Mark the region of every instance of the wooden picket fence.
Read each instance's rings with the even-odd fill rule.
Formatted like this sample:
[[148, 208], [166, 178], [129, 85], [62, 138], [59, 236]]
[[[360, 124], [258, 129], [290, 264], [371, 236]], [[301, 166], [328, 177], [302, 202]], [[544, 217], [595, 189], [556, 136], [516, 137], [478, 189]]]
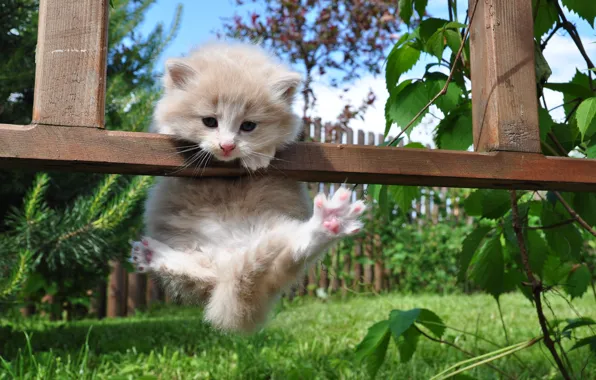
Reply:
[[[331, 267], [329, 268], [321, 262], [311, 268], [305, 276], [303, 283], [296, 286], [288, 296], [316, 296], [318, 291], [323, 290], [327, 293], [341, 293], [369, 291], [380, 292], [393, 289], [397, 280], [383, 263], [381, 248], [380, 235], [373, 230], [356, 239], [351, 255], [340, 255], [339, 246], [332, 247], [329, 251]], [[131, 315], [138, 309], [142, 309], [153, 303], [168, 303], [172, 302], [155, 281], [145, 274], [129, 273], [120, 262], [111, 262], [112, 270], [107, 284], [96, 291], [93, 298], [93, 313], [99, 316], [115, 317]], [[439, 215], [447, 215], [447, 218], [457, 220], [463, 217], [459, 199], [449, 199], [447, 188], [427, 188], [424, 196], [414, 204], [410, 219], [414, 224], [439, 223]], [[363, 145], [381, 145], [384, 140], [383, 135], [344, 127], [340, 125], [328, 123], [324, 124], [318, 119], [305, 128], [304, 140], [322, 142]], [[309, 188], [313, 196], [319, 191], [332, 192], [342, 184], [334, 183], [308, 183]], [[356, 189], [356, 196], [360, 198], [364, 196], [365, 185], [358, 185]], [[441, 199], [435, 205], [434, 199]]]

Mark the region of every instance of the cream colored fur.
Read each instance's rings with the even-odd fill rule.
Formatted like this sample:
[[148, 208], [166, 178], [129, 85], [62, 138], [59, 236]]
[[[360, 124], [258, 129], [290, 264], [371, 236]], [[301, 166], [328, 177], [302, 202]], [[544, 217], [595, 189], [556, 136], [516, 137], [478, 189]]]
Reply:
[[[304, 185], [281, 176], [269, 176], [255, 173], [241, 178], [159, 178], [146, 201], [145, 221], [147, 237], [133, 244], [131, 259], [139, 272], [149, 272], [160, 278], [169, 293], [186, 303], [202, 304], [205, 308], [205, 319], [214, 326], [226, 330], [250, 332], [263, 325], [272, 306], [282, 291], [292, 285], [329, 245], [344, 236], [356, 233], [362, 226], [358, 218], [366, 207], [361, 201], [353, 202], [351, 192], [342, 187], [329, 199], [323, 194], [318, 194], [312, 207]], [[278, 149], [296, 140], [301, 128], [301, 121], [292, 111], [293, 97], [302, 77], [277, 61], [258, 46], [235, 43], [211, 43], [200, 48], [187, 57], [167, 61], [164, 82], [164, 95], [156, 105], [153, 132], [173, 135], [188, 142], [186, 149], [194, 153], [189, 163], [200, 168], [212, 159], [224, 161], [239, 160], [249, 172], [268, 167]], [[239, 128], [245, 121], [255, 122], [256, 128], [248, 133]], [[202, 120], [207, 117], [217, 118], [217, 128], [209, 128]], [[227, 156], [219, 145], [234, 144], [235, 148]]]

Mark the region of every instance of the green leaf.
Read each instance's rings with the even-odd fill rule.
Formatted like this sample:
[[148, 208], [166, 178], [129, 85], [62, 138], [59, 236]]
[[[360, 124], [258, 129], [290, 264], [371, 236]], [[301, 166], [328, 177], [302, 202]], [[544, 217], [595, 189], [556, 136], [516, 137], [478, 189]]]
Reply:
[[409, 80], [405, 80], [401, 82], [398, 86], [390, 90], [390, 95], [387, 99], [385, 106], [386, 127], [384, 136], [387, 136], [393, 123], [397, 121], [392, 118], [392, 108], [396, 98], [399, 93], [413, 82], [411, 79]]
[[428, 149], [422, 143], [416, 142], [411, 142], [407, 144], [402, 148], [424, 149]]
[[[552, 0], [532, 0], [533, 14], [536, 14], [534, 26], [534, 35], [536, 39], [540, 40], [541, 37], [553, 27], [558, 18], [557, 10]], [[538, 9], [536, 12], [536, 7], [538, 4]]]
[[549, 112], [545, 109], [541, 107], [540, 106], [538, 114], [539, 116], [539, 121], [540, 137], [541, 141], [545, 141], [547, 136], [548, 132], [552, 129], [554, 122]]
[[467, 150], [473, 143], [473, 132], [472, 123], [471, 104], [468, 102], [462, 102], [457, 108], [453, 110], [443, 119], [439, 123], [436, 129], [434, 139], [436, 144], [440, 149], [457, 150]]
[[568, 351], [571, 351], [580, 348], [584, 346], [588, 345], [593, 355], [596, 355], [596, 335], [594, 335], [589, 337], [581, 339]]
[[418, 186], [391, 186], [390, 191], [393, 199], [397, 204], [402, 211], [405, 212], [409, 211], [411, 209], [413, 200], [417, 198], [420, 192]]
[[[545, 229], [544, 233], [551, 250], [565, 260], [572, 258], [580, 259], [580, 250], [583, 244], [583, 239], [581, 234], [573, 224], [566, 224], [553, 228]], [[550, 226], [567, 220], [569, 217], [564, 209], [558, 201], [555, 208], [550, 204], [544, 204], [542, 209], [541, 220], [542, 226]]]
[[533, 272], [541, 277], [542, 277], [543, 270], [546, 260], [548, 256], [548, 247], [546, 242], [539, 233], [538, 231], [534, 230], [527, 230], [527, 237], [528, 257], [530, 266]]
[[557, 255], [549, 255], [546, 260], [544, 265], [543, 272], [543, 282], [547, 285], [560, 285], [568, 275], [571, 269], [571, 264], [567, 262], [563, 262]]
[[399, 15], [402, 20], [405, 24], [409, 26], [410, 24], [410, 20], [413, 14], [413, 0], [399, 0]]
[[436, 18], [427, 18], [420, 23], [419, 30], [420, 37], [425, 46], [427, 42], [436, 31], [440, 29], [449, 22], [448, 20]]
[[562, 0], [562, 3], [570, 10], [574, 11], [578, 16], [586, 21], [594, 28], [594, 24], [596, 17], [596, 7], [593, 2], [584, 0]]
[[428, 0], [414, 0], [414, 7], [420, 18], [422, 18], [425, 16], [427, 4], [428, 4]]
[[[456, 83], [452, 82], [449, 85], [445, 94], [441, 96], [435, 101], [435, 105], [445, 114], [447, 114], [457, 106], [461, 98], [463, 91]], [[428, 95], [429, 100], [438, 94], [444, 87], [448, 77], [444, 73], [433, 72], [431, 73], [427, 73], [425, 83], [429, 92]]]
[[471, 216], [481, 216], [488, 219], [496, 219], [502, 217], [510, 208], [510, 197], [508, 192], [504, 190], [486, 189], [478, 189], [469, 195], [467, 199], [464, 202], [464, 207], [467, 214]]
[[406, 310], [408, 311], [396, 310], [391, 310], [389, 318], [389, 324], [392, 335], [397, 340], [405, 331], [411, 327], [416, 320], [420, 314], [421, 309], [415, 308], [417, 309]]
[[398, 82], [401, 75], [405, 73], [415, 66], [420, 57], [421, 52], [413, 47], [409, 42], [399, 47], [394, 47], [387, 58], [386, 77], [386, 83], [390, 93], [393, 87], [395, 87]]
[[582, 264], [574, 270], [569, 274], [565, 288], [568, 294], [573, 298], [580, 298], [587, 290], [591, 280], [591, 276], [590, 272], [588, 268], [585, 264]]
[[384, 360], [391, 335], [389, 327], [389, 320], [385, 320], [375, 324], [369, 328], [367, 334], [361, 342], [357, 345], [355, 354], [356, 360], [360, 363], [365, 360], [368, 373], [373, 379], [378, 371]]
[[579, 140], [580, 133], [577, 127], [576, 123], [563, 124], [561, 123], [554, 123], [551, 129], [551, 131], [554, 135], [563, 148], [568, 152], [574, 149], [577, 145], [581, 143], [580, 138]]
[[381, 185], [380, 188], [378, 198], [379, 207], [382, 211], [382, 214], [385, 219], [388, 219], [390, 210], [389, 211], [388, 200], [388, 186], [386, 185]]
[[585, 326], [593, 325], [596, 324], [596, 321], [590, 318], [584, 317], [580, 317], [582, 318], [573, 319], [569, 319], [567, 320], [568, 324], [564, 327], [562, 331], [570, 330]]
[[444, 41], [443, 30], [439, 28], [426, 42], [425, 47], [425, 51], [426, 51], [440, 60], [442, 58], [444, 47]]
[[473, 262], [473, 267], [471, 277], [478, 286], [488, 293], [497, 298], [503, 293], [504, 273], [504, 258], [500, 239], [500, 235], [496, 235], [485, 243], [482, 249]]
[[592, 145], [594, 146], [589, 147], [586, 151], [587, 158], [594, 159], [596, 159], [596, 145]]
[[428, 329], [438, 338], [442, 337], [446, 329], [445, 325], [441, 318], [436, 314], [430, 310], [422, 308], [424, 309], [420, 309], [420, 313], [416, 321], [421, 324]]
[[464, 240], [462, 244], [462, 249], [459, 260], [460, 266], [458, 277], [458, 281], [461, 282], [465, 280], [465, 275], [468, 269], [469, 264], [471, 260], [481, 243], [484, 238], [492, 229], [488, 227], [478, 227], [468, 235]]
[[421, 334], [413, 327], [411, 327], [402, 334], [402, 338], [396, 341], [400, 355], [400, 361], [403, 363], [408, 362], [412, 357], [416, 350], [419, 337]]
[[451, 30], [445, 30], [444, 35], [445, 38], [447, 42], [447, 44], [451, 50], [453, 54], [456, 54], [461, 44], [461, 36], [457, 31]]
[[596, 226], [596, 193], [580, 192], [582, 193], [576, 193], [573, 200], [574, 210], [591, 226]]
[[[409, 84], [395, 95], [391, 94], [390, 99], [391, 103], [389, 109], [389, 115], [392, 121], [396, 122], [399, 127], [405, 128], [419, 111], [424, 108], [429, 101], [428, 92], [424, 82], [418, 81]], [[429, 112], [427, 108], [411, 126], [406, 133], [409, 135], [415, 126], [417, 126], [422, 120], [424, 115]]]
[[[576, 79], [576, 82], [562, 83], [545, 83], [544, 87], [552, 90], [557, 91], [574, 98], [580, 98], [585, 99], [591, 97], [593, 94], [589, 87], [587, 87], [581, 84], [577, 83], [580, 79]], [[576, 74], [576, 78], [579, 72], [580, 75], [579, 71]], [[581, 78], [581, 74], [580, 76], [577, 78]]]
[[578, 128], [581, 133], [583, 139], [590, 125], [594, 119], [596, 115], [596, 97], [590, 97], [592, 98], [585, 99], [579, 106], [576, 111], [577, 123]]

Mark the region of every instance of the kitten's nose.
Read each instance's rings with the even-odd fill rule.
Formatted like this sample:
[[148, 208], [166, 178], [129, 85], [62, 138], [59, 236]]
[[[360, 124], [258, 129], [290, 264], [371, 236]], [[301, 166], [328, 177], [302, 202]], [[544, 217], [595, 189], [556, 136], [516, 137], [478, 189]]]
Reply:
[[236, 146], [234, 143], [225, 143], [223, 144], [219, 144], [220, 147], [226, 156], [230, 154], [230, 152], [234, 150]]

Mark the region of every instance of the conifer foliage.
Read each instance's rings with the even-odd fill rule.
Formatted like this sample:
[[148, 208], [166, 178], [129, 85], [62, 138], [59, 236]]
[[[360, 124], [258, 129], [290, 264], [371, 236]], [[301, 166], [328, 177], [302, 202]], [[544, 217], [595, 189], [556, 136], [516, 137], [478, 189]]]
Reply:
[[[89, 301], [88, 292], [102, 282], [109, 272], [109, 259], [123, 259], [129, 251], [128, 240], [140, 227], [141, 203], [152, 181], [152, 177], [71, 173], [34, 173], [22, 171], [0, 171], [0, 300], [0, 310], [16, 303], [6, 300], [26, 300], [57, 318], [66, 311], [68, 317], [86, 314]], [[137, 32], [146, 12], [156, 0], [113, 0], [110, 7], [107, 98], [106, 103], [106, 128], [131, 131], [144, 131], [150, 122], [153, 104], [159, 94], [153, 64], [177, 32], [182, 8], [178, 7], [177, 13], [169, 30], [159, 23], [146, 37]], [[38, 2], [9, 0], [0, 5], [3, 31], [0, 35], [0, 47], [11, 47], [13, 55], [0, 55], [1, 76], [15, 77], [10, 81], [0, 81], [0, 123], [30, 123], [34, 77], [34, 50], [37, 32]]]

